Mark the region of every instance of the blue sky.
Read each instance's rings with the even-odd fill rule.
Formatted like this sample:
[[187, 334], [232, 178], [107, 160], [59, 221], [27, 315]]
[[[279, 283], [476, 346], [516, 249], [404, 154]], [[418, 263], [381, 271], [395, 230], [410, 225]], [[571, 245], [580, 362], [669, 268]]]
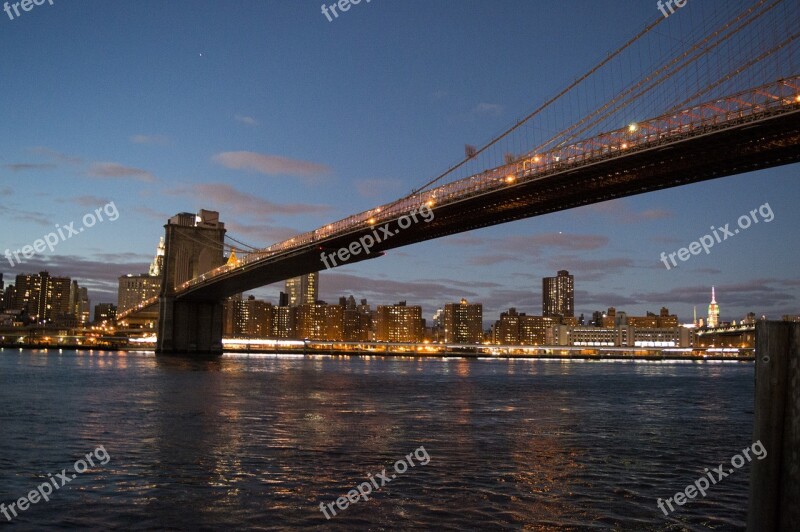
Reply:
[[[18, 266], [0, 263], [7, 283], [18, 273], [42, 270], [73, 277], [89, 287], [92, 304], [116, 300], [116, 277], [146, 271], [167, 218], [177, 212], [218, 209], [232, 236], [261, 247], [401, 196], [461, 159], [464, 143], [480, 145], [557, 92], [659, 15], [654, 2], [566, 0], [560, 2], [376, 0], [356, 5], [331, 23], [320, 13], [320, 2], [237, 1], [114, 2], [54, 0], [11, 20], [0, 11], [0, 124], [0, 251], [19, 248], [113, 200], [120, 219], [99, 224]], [[575, 275], [577, 313], [614, 307], [637, 316], [666, 306], [688, 322], [695, 304], [704, 316], [712, 285], [716, 285], [723, 320], [740, 319], [749, 311], [775, 318], [800, 311], [799, 253], [796, 243], [800, 167], [793, 165], [619, 200], [463, 234], [392, 251], [384, 258], [321, 273], [321, 297], [330, 302], [349, 293], [378, 305], [403, 299], [422, 306], [426, 318], [438, 307], [463, 297], [484, 303], [487, 322], [512, 305], [533, 315], [541, 312], [541, 278], [566, 268]], [[771, 223], [760, 223], [669, 271], [660, 261], [660, 253], [674, 251], [767, 202], [775, 215]], [[665, 43], [673, 45], [701, 18], [739, 2], [690, 2], [661, 25]], [[281, 285], [258, 290], [259, 296], [275, 301]]]

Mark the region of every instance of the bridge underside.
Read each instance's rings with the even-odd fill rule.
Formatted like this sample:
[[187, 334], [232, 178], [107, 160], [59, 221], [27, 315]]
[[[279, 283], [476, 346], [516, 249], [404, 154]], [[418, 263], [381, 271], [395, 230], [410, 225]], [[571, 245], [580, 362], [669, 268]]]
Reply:
[[[520, 183], [465, 199], [458, 202], [434, 207], [435, 218], [429, 223], [418, 223], [399, 231], [386, 241], [376, 244], [369, 255], [360, 254], [346, 264], [380, 256], [383, 251], [431, 239], [609, 200], [692, 183], [794, 163], [800, 161], [800, 110], [743, 124], [721, 131], [715, 131], [663, 146], [659, 146], [563, 171], [540, 179]], [[321, 251], [333, 252], [372, 232], [372, 226], [326, 240], [266, 260], [253, 263], [179, 293], [177, 299], [183, 301], [219, 301], [231, 295], [325, 268], [320, 258]], [[398, 227], [392, 221], [391, 230], [394, 234]]]

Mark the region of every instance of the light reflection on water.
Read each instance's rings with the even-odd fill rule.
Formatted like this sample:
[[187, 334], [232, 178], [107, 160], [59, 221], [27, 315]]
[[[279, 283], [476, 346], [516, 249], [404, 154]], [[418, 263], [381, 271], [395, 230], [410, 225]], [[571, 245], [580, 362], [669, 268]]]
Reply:
[[[24, 351], [0, 349], [0, 502], [10, 503], [34, 488], [46, 474], [58, 472], [101, 444], [112, 457], [106, 467], [94, 468], [14, 520], [12, 529], [59, 527], [161, 529], [233, 528], [286, 529], [328, 526], [337, 529], [497, 529], [738, 530], [744, 526], [749, 467], [745, 467], [666, 519], [655, 504], [656, 499], [669, 497], [699, 477], [704, 468], [722, 463], [752, 442], [753, 364], [692, 364], [579, 361], [433, 359], [283, 355], [228, 355], [213, 361], [155, 357], [150, 353]], [[318, 503], [331, 502], [421, 445], [430, 453], [431, 463], [411, 469], [367, 501], [360, 501], [326, 523]]]

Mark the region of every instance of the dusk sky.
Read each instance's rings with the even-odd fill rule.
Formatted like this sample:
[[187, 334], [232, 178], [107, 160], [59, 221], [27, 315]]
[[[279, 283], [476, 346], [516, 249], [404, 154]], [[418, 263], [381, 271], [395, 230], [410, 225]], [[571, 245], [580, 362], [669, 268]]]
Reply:
[[[89, 288], [91, 303], [116, 302], [117, 276], [146, 272], [167, 219], [178, 212], [217, 209], [231, 236], [255, 246], [265, 246], [405, 195], [462, 158], [465, 144], [482, 145], [564, 87], [660, 15], [654, 1], [497, 1], [365, 0], [329, 23], [316, 1], [80, 1], [54, 0], [12, 19], [0, 11], [0, 199], [0, 252], [17, 249], [113, 201], [120, 218], [103, 222], [19, 265], [0, 264], [7, 284], [19, 273], [49, 272], [72, 277]], [[428, 320], [437, 308], [463, 298], [482, 303], [487, 324], [510, 306], [531, 314], [541, 314], [541, 278], [564, 268], [575, 276], [575, 315], [613, 307], [638, 316], [665, 306], [688, 323], [694, 306], [704, 318], [714, 284], [723, 320], [740, 320], [750, 311], [773, 318], [800, 313], [800, 253], [797, 241], [800, 166], [792, 165], [637, 196], [475, 231], [390, 251], [385, 257], [320, 273], [321, 298], [330, 303], [350, 294], [376, 305], [403, 301], [421, 305]], [[660, 259], [661, 252], [671, 253], [766, 203], [775, 218], [756, 224], [668, 271]], [[693, 19], [742, 1], [692, 0], [662, 24], [664, 36], [674, 42]], [[283, 283], [258, 290], [255, 294], [275, 303]]]

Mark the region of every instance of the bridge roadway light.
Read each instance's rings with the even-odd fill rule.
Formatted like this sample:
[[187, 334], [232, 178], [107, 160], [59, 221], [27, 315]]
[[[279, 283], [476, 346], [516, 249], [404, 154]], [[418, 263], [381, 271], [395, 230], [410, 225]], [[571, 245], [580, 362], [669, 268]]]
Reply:
[[510, 174], [511, 175], [506, 176], [505, 181], [506, 183], [511, 184], [515, 182], [516, 181], [516, 177], [515, 176]]
[[633, 123], [628, 126], [628, 131], [631, 133], [636, 132], [638, 129], [638, 125], [635, 123]]

